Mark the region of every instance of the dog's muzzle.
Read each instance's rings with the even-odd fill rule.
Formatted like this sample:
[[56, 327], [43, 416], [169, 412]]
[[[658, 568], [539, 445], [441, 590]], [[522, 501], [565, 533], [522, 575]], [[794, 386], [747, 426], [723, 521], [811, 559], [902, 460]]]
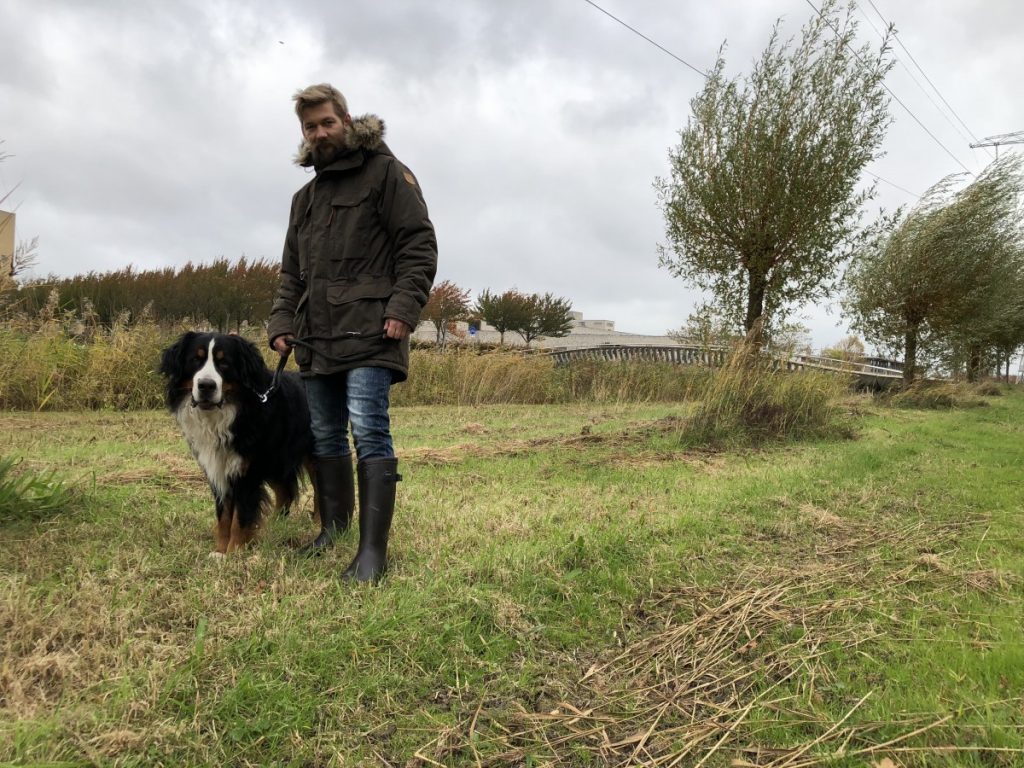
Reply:
[[211, 379], [201, 379], [196, 381], [193, 394], [191, 406], [206, 410], [223, 407], [223, 399], [221, 396], [217, 382]]

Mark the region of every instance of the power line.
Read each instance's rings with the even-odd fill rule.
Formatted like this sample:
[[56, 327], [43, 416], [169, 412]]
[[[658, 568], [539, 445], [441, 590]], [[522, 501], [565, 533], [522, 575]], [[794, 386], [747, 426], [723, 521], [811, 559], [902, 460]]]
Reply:
[[[972, 136], [965, 132], [955, 123], [928, 91], [914, 75], [910, 68], [898, 57], [894, 53], [893, 58], [900, 63], [912, 81], [936, 109], [936, 110], [951, 127], [969, 144], [972, 140]], [[885, 36], [875, 25], [862, 8], [858, 6], [858, 9], [864, 19], [881, 39], [885, 41]], [[894, 25], [882, 18], [883, 23], [886, 23], [889, 30], [893, 36], [899, 42], [896, 36], [896, 31]], [[934, 90], [934, 85], [931, 86]]]
[[[969, 174], [973, 175], [973, 172], [956, 157], [927, 127], [883, 81], [881, 85], [890, 95], [939, 146], [959, 165]], [[839, 38], [840, 33], [816, 6], [809, 0], [804, 0], [830, 27], [836, 34]], [[857, 51], [847, 44], [847, 47], [861, 63], [864, 63]]]
[[922, 195], [917, 194], [876, 174], [869, 171], [864, 172], [876, 179], [885, 183], [911, 196], [919, 199]]
[[[591, 0], [583, 0], [590, 5], [657, 48], [696, 72], [707, 79], [708, 74], [698, 69], [681, 58], [606, 10]], [[874, 178], [891, 186], [915, 198], [920, 198], [921, 196], [903, 187], [873, 173], [869, 171], [864, 171]]]
[[[955, 110], [951, 106], [928, 76], [920, 65], [903, 43], [897, 31], [894, 29], [893, 35], [899, 45], [903, 49], [922, 75], [951, 113], [976, 142], [981, 141], [970, 129]], [[872, 0], [867, 0], [881, 20], [888, 25], [889, 23], [881, 13]]]
[[700, 75], [705, 78], [709, 77], [707, 73], [692, 65], [674, 53], [650, 38], [590, 0], [583, 0], [590, 5], [629, 30], [660, 50], [667, 54]]

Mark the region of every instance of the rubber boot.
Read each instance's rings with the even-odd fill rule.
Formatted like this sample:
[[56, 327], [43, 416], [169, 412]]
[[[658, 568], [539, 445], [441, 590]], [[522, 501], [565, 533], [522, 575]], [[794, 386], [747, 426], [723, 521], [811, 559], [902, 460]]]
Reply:
[[352, 519], [355, 503], [355, 494], [351, 455], [336, 457], [315, 457], [314, 489], [321, 521], [321, 531], [313, 541], [301, 547], [299, 552], [308, 556], [319, 555], [332, 545], [335, 538], [348, 529]]
[[354, 580], [358, 582], [376, 582], [384, 575], [387, 565], [387, 543], [395, 505], [396, 483], [402, 479], [397, 471], [398, 461], [394, 458], [371, 458], [359, 462], [357, 469], [359, 489], [359, 544], [356, 556], [342, 575], [343, 580]]

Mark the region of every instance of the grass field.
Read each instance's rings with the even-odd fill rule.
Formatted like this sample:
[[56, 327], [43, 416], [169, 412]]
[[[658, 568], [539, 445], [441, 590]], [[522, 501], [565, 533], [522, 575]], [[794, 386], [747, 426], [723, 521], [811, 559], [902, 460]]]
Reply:
[[339, 765], [1024, 766], [1024, 543], [1024, 393], [986, 398], [987, 407], [937, 411], [896, 410], [851, 398], [845, 408], [846, 437], [725, 451], [690, 447], [679, 431], [685, 404], [396, 408], [392, 416], [402, 464], [390, 575], [380, 587], [345, 587], [337, 578], [355, 549], [354, 531], [328, 556], [311, 562], [291, 556], [289, 544], [314, 533], [304, 510], [268, 522], [256, 547], [224, 561], [210, 560], [212, 510], [205, 484], [166, 413], [0, 413], [4, 455], [17, 455], [26, 469], [56, 469], [77, 488], [73, 503], [59, 514], [0, 526], [0, 760], [20, 765]]

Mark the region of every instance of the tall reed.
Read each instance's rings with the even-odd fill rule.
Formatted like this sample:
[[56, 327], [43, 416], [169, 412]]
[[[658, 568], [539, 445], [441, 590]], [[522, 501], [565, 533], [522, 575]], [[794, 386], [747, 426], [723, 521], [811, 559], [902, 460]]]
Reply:
[[842, 395], [850, 390], [850, 377], [824, 372], [790, 372], [779, 370], [774, 360], [762, 356], [749, 345], [739, 344], [724, 367], [716, 371], [698, 406], [685, 422], [683, 436], [685, 440], [700, 443], [758, 442], [777, 438], [810, 436], [823, 434], [834, 428], [837, 405]]
[[[512, 351], [438, 350], [418, 348], [412, 350], [409, 379], [391, 391], [394, 405], [451, 405], [649, 402], [672, 402], [710, 398], [702, 410], [702, 430], [726, 419], [764, 423], [766, 428], [787, 430], [814, 418], [808, 411], [825, 406], [815, 397], [829, 387], [809, 381], [837, 382], [832, 378], [779, 374], [760, 380], [732, 364], [719, 373], [697, 366], [680, 366], [650, 361], [581, 361], [558, 367], [549, 356]], [[0, 410], [154, 409], [162, 406], [162, 382], [157, 371], [161, 352], [181, 331], [165, 328], [145, 319], [134, 324], [116, 323], [110, 329], [86, 325], [79, 319], [55, 316], [41, 323], [27, 324], [10, 321], [0, 324]], [[258, 328], [249, 334], [272, 368], [278, 356], [269, 349]]]

